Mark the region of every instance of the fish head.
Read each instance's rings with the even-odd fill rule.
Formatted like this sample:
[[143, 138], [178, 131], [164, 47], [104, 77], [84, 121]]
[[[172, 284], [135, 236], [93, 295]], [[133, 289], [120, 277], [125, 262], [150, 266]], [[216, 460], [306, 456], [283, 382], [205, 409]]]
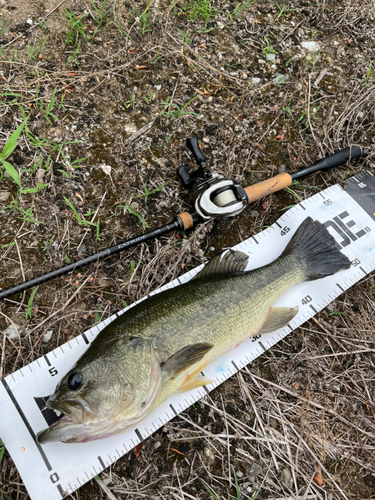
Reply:
[[49, 428], [38, 434], [38, 442], [42, 444], [55, 441], [61, 441], [69, 443], [85, 442], [103, 438], [131, 429], [150, 412], [161, 390], [162, 378], [160, 364], [150, 340], [133, 337], [126, 337], [105, 351], [87, 352], [61, 380], [47, 402], [47, 406], [62, 413], [62, 417]]

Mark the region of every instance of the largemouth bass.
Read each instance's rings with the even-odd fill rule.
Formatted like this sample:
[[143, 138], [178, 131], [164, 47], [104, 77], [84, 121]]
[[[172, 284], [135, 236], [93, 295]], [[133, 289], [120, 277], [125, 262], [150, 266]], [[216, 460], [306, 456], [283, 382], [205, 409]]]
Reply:
[[86, 352], [62, 379], [48, 402], [48, 406], [63, 413], [63, 417], [38, 435], [39, 443], [62, 441], [67, 443], [86, 442], [130, 430], [162, 402], [175, 393], [189, 390], [211, 382], [199, 373], [211, 362], [252, 336], [274, 331], [285, 326], [298, 313], [298, 307], [272, 307], [275, 301], [291, 287], [301, 282], [319, 279], [350, 267], [350, 260], [336, 248], [334, 239], [322, 224], [308, 217], [299, 227], [279, 258], [267, 266], [246, 273], [248, 256], [238, 251], [229, 251], [214, 258], [189, 282], [151, 297], [132, 308], [103, 329]]

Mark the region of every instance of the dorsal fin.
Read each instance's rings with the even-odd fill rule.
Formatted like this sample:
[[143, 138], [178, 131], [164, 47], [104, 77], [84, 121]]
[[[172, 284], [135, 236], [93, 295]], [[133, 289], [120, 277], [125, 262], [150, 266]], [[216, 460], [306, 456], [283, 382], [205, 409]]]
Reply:
[[249, 256], [239, 251], [235, 251], [231, 249], [229, 251], [225, 251], [220, 254], [209, 261], [206, 265], [193, 279], [200, 279], [204, 277], [216, 275], [227, 274], [242, 274], [245, 270], [248, 262]]

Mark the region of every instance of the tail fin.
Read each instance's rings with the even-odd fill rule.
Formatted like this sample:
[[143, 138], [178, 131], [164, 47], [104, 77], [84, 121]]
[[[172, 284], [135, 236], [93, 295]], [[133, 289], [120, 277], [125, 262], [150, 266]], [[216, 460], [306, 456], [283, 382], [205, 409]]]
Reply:
[[351, 265], [350, 260], [335, 247], [335, 241], [324, 225], [317, 221], [313, 221], [311, 217], [307, 217], [299, 227], [284, 251], [282, 256], [293, 255], [298, 259], [306, 270], [306, 281], [310, 281], [332, 275], [341, 270], [348, 269]]

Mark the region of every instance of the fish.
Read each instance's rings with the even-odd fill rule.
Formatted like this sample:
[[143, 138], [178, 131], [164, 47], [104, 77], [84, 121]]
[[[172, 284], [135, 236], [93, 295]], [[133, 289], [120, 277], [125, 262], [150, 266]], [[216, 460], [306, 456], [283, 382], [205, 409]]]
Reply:
[[250, 337], [275, 331], [287, 325], [298, 312], [298, 307], [272, 307], [278, 298], [296, 284], [324, 278], [350, 267], [351, 262], [337, 247], [335, 240], [322, 223], [307, 217], [298, 228], [279, 257], [268, 265], [247, 272], [248, 255], [231, 249], [216, 256], [191, 280], [184, 284], [158, 293], [139, 303], [114, 320], [102, 330], [84, 354], [61, 380], [46, 405], [64, 415], [51, 426], [37, 435], [39, 444], [61, 441], [65, 443], [80, 443], [108, 437], [132, 429], [162, 403], [175, 393], [187, 391], [213, 382], [201, 374], [206, 366]]

